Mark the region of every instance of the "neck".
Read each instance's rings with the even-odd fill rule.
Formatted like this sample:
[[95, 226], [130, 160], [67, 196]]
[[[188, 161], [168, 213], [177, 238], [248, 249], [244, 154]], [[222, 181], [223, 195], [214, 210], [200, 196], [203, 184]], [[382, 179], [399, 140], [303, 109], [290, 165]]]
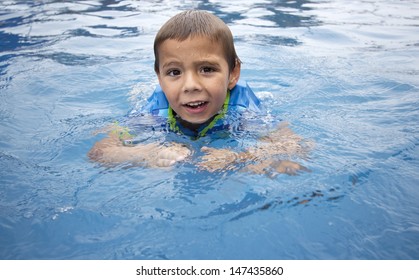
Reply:
[[191, 123], [182, 119], [176, 115], [177, 114], [173, 111], [174, 114], [179, 123], [183, 126], [193, 131], [197, 131], [203, 126], [205, 126], [212, 122], [212, 121], [218, 114], [215, 115], [206, 121], [207, 122], [201, 123]]
[[[180, 132], [179, 128], [176, 123], [177, 122], [186, 128], [195, 132], [198, 133], [198, 137], [201, 137], [205, 135], [209, 129], [211, 129], [219, 119], [223, 118], [226, 113], [228, 109], [228, 105], [230, 98], [230, 90], [227, 93], [226, 99], [220, 112], [213, 116], [205, 122], [200, 124], [191, 123], [182, 119], [169, 107], [168, 116], [168, 121], [171, 129], [174, 131]], [[199, 130], [203, 127], [204, 127], [200, 132]]]

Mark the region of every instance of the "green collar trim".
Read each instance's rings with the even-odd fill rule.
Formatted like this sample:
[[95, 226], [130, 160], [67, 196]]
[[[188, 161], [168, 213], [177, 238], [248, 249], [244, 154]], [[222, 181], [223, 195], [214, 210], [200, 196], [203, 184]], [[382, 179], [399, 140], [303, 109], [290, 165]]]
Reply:
[[[228, 110], [230, 98], [230, 90], [228, 90], [226, 96], [226, 98], [221, 111], [216, 115], [210, 123], [201, 130], [198, 133], [198, 134], [197, 138], [202, 137], [204, 137], [209, 130], [213, 128], [218, 121], [224, 117]], [[173, 109], [169, 106], [168, 113], [168, 122], [171, 130], [178, 133], [182, 133], [183, 134], [178, 125], [174, 113]]]

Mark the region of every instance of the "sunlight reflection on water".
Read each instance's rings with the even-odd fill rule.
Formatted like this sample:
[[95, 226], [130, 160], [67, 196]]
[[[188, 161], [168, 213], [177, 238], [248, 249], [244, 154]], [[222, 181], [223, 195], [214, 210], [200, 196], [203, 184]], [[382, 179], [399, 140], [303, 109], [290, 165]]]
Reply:
[[[6, 259], [103, 259], [229, 259], [233, 258], [298, 259], [416, 259], [419, 253], [417, 170], [418, 166], [418, 40], [416, 34], [419, 3], [394, 1], [358, 1], [352, 3], [337, 1], [82, 1], [75, 2], [47, 1], [42, 2], [8, 1], [0, 3], [0, 132], [0, 236], [1, 258]], [[103, 135], [95, 132], [141, 107], [158, 82], [152, 69], [154, 61], [152, 47], [155, 34], [163, 22], [181, 10], [191, 8], [210, 10], [228, 23], [235, 37], [238, 52], [243, 64], [242, 75], [261, 98], [274, 118], [290, 122], [291, 129], [317, 144], [309, 159], [302, 162], [313, 171], [299, 176], [279, 176], [275, 179], [243, 172], [205, 173], [188, 162], [165, 170], [120, 167], [112, 169], [96, 166], [87, 160], [86, 153]], [[206, 141], [191, 143], [198, 149]]]

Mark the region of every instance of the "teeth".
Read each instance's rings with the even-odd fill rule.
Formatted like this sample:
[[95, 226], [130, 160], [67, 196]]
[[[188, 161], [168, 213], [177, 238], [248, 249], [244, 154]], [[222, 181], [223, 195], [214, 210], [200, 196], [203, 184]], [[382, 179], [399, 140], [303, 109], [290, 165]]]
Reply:
[[200, 106], [206, 103], [204, 102], [193, 102], [185, 104], [188, 106], [195, 107]]

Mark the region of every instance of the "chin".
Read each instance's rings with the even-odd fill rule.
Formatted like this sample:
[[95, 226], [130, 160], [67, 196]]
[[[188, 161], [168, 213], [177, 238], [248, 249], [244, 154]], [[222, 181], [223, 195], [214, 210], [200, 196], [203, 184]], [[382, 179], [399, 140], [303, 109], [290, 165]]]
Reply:
[[182, 118], [183, 121], [192, 125], [199, 126], [197, 125], [201, 125], [209, 121], [212, 118], [205, 118], [199, 119], [193, 118], [195, 119]]
[[203, 119], [205, 120], [186, 120], [186, 122], [187, 122], [194, 125], [200, 125], [205, 123], [209, 120], [207, 119]]
[[198, 125], [206, 123], [210, 118], [211, 120], [211, 117], [207, 118], [206, 117], [198, 118], [182, 118], [182, 117], [181, 115], [181, 119], [186, 122], [191, 124]]

